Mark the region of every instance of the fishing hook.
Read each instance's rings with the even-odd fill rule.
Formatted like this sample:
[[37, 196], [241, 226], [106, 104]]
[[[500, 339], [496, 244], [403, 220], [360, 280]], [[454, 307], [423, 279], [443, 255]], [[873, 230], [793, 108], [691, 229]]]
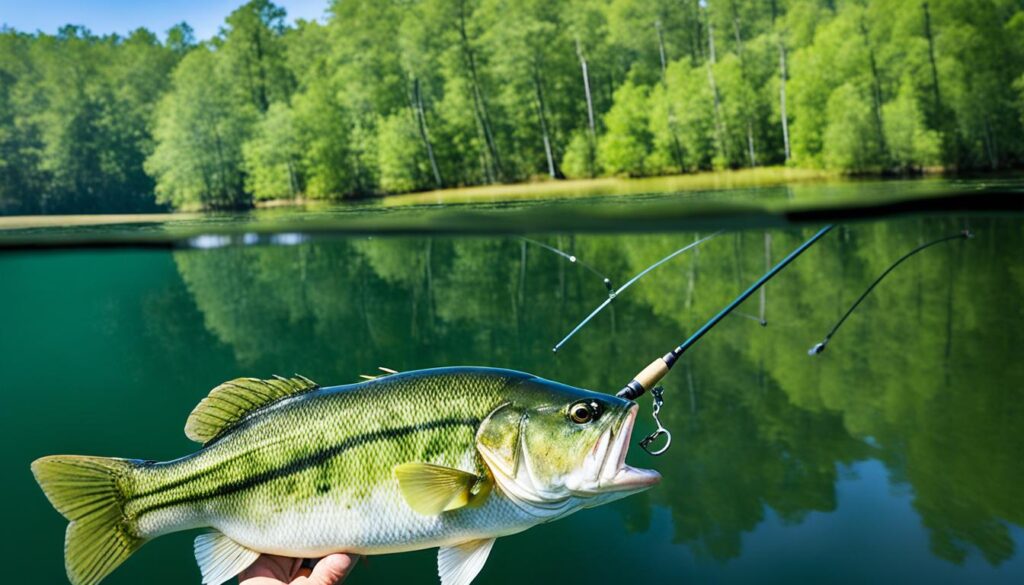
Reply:
[[[659, 416], [660, 410], [664, 402], [663, 394], [664, 390], [662, 386], [656, 386], [651, 391], [653, 399], [653, 410], [652, 415], [657, 425], [657, 429], [642, 440], [639, 445], [644, 451], [653, 456], [659, 456], [665, 453], [670, 446], [672, 441], [671, 432], [662, 425]], [[650, 445], [656, 441], [660, 436], [665, 436], [665, 444], [660, 448], [655, 450], [651, 450]]]

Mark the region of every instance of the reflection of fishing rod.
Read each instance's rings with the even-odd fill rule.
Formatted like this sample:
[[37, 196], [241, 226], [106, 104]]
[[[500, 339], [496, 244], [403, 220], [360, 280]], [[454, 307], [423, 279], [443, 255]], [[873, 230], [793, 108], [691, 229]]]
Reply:
[[560, 341], [553, 347], [553, 351], [557, 352], [562, 346], [620, 294], [641, 278], [651, 271], [679, 255], [722, 233], [719, 231], [703, 238], [697, 240], [669, 254], [643, 270], [628, 281], [624, 285], [610, 293], [608, 298], [585, 318]]
[[605, 275], [589, 264], [580, 259], [574, 255], [542, 242], [521, 236], [522, 241], [536, 245], [564, 258], [570, 262], [581, 266], [592, 273], [601, 278], [610, 295], [614, 295], [614, 289], [612, 281]]
[[[658, 427], [656, 431], [641, 441], [640, 446], [651, 455], [660, 455], [666, 451], [671, 441], [671, 433], [661, 425], [657, 415], [663, 402], [661, 389], [654, 387], [669, 371], [681, 356], [712, 328], [716, 325], [738, 306], [811, 246], [831, 230], [834, 225], [827, 225], [789, 254], [769, 270], [753, 284], [739, 295], [680, 345], [663, 356], [656, 359], [641, 371], [617, 393], [618, 397], [634, 400], [650, 389], [655, 401], [655, 418]], [[667, 441], [658, 451], [649, 449], [650, 444], [663, 435]]]
[[860, 304], [884, 278], [898, 266], [912, 256], [932, 246], [956, 239], [968, 239], [974, 236], [969, 230], [965, 229], [960, 233], [943, 237], [918, 246], [901, 257], [886, 269], [881, 275], [876, 278], [833, 326], [821, 341], [808, 350], [808, 354], [812, 356], [817, 355], [823, 352], [834, 335], [841, 326]]

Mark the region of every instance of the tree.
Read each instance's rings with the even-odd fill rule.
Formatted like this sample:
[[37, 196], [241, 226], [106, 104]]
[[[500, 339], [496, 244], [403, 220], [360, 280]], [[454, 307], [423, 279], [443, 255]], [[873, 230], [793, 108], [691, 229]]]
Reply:
[[930, 0], [926, 3], [881, 0], [575, 0], [554, 3], [537, 0], [333, 0], [326, 21], [286, 23], [284, 10], [267, 0], [251, 0], [232, 11], [215, 37], [199, 43], [187, 23], [172, 26], [163, 41], [145, 29], [101, 37], [71, 25], [54, 35], [0, 29], [0, 209], [1, 213], [141, 210], [169, 206], [243, 206], [264, 197], [341, 198], [375, 193], [526, 180], [539, 175], [661, 174], [781, 164], [856, 172], [917, 172], [926, 165], [955, 169], [996, 169], [1024, 164], [1024, 9], [1014, 0]]
[[33, 66], [30, 52], [33, 41], [29, 36], [4, 29], [0, 31], [0, 213], [38, 213], [44, 210], [39, 194], [44, 188], [45, 179], [39, 167], [42, 142], [36, 110], [40, 105], [34, 80], [36, 70]]
[[626, 82], [615, 93], [613, 106], [603, 120], [608, 132], [601, 138], [599, 146], [599, 155], [602, 166], [610, 173], [619, 173], [635, 176], [644, 175], [647, 169], [645, 163], [651, 147], [651, 137], [648, 127], [648, 94], [645, 87]]
[[878, 155], [880, 148], [875, 120], [870, 100], [861, 89], [852, 83], [846, 83], [833, 92], [828, 101], [827, 113], [829, 121], [824, 133], [824, 157], [827, 164], [831, 167], [854, 172], [866, 172], [878, 168], [882, 164]]
[[406, 110], [387, 117], [378, 124], [378, 163], [380, 170], [380, 185], [383, 190], [390, 193], [411, 191], [424, 188], [430, 184], [430, 171], [423, 156], [419, 142], [417, 124]]
[[256, 199], [293, 198], [304, 192], [299, 135], [291, 108], [283, 103], [276, 103], [271, 105], [266, 115], [258, 124], [254, 135], [243, 146], [246, 190]]
[[904, 83], [896, 99], [891, 101], [883, 106], [883, 115], [886, 140], [893, 163], [902, 168], [910, 170], [918, 169], [924, 166], [938, 164], [941, 159], [942, 147], [941, 138], [938, 131], [929, 129], [926, 124], [924, 114], [919, 105], [920, 97], [915, 94], [913, 87], [910, 83]]
[[260, 113], [266, 113], [272, 102], [286, 100], [293, 87], [291, 73], [285, 66], [282, 37], [285, 31], [285, 10], [266, 0], [251, 0], [227, 16], [226, 27], [221, 29], [221, 37], [217, 42], [223, 52], [224, 72], [233, 77], [236, 84], [235, 88], [243, 99], [248, 99]]
[[206, 46], [188, 52], [174, 72], [172, 89], [161, 101], [157, 108], [154, 136], [158, 145], [146, 161], [146, 170], [156, 178], [157, 200], [177, 206], [235, 206], [246, 203], [249, 197], [244, 188], [242, 148], [259, 116], [255, 105], [248, 102], [237, 103], [229, 78], [218, 69], [218, 55]]

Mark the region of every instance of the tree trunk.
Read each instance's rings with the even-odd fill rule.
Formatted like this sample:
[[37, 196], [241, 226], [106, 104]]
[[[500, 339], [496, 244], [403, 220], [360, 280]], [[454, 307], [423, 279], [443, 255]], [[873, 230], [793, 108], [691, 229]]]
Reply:
[[291, 197], [294, 199], [298, 196], [299, 190], [297, 176], [294, 168], [294, 164], [289, 154], [289, 159], [287, 163], [287, 167], [289, 175], [289, 184]]
[[693, 12], [694, 33], [691, 42], [691, 66], [695, 67], [699, 65], [701, 59], [703, 59], [702, 28], [702, 22], [700, 16], [700, 0], [693, 0], [692, 4]]
[[488, 115], [486, 102], [481, 89], [476, 65], [475, 56], [469, 42], [465, 24], [465, 2], [459, 2], [459, 19], [458, 28], [463, 52], [469, 70], [476, 116], [483, 131], [487, 148], [495, 171], [489, 174], [499, 176], [503, 175], [500, 157], [495, 142]]
[[[735, 0], [730, 3], [737, 56], [740, 62], [741, 77], [745, 85], [748, 85], [747, 65], [744, 52], [744, 44], [742, 39], [740, 22], [737, 8]], [[749, 110], [749, 104], [744, 104], [744, 114], [746, 119], [746, 123], [748, 154], [749, 165], [752, 167], [756, 166], [756, 155], [752, 117]]]
[[663, 29], [660, 19], [655, 21], [655, 27], [658, 41], [661, 64], [661, 72], [667, 100], [668, 130], [670, 134], [672, 145], [673, 156], [680, 173], [685, 173], [685, 164], [682, 154], [682, 148], [676, 130], [674, 110], [671, 100], [671, 95], [668, 89], [667, 68]]
[[657, 19], [654, 24], [656, 31], [658, 41], [660, 61], [661, 69], [663, 78], [665, 77], [667, 68], [665, 47], [664, 42], [664, 38], [660, 19]]
[[714, 41], [714, 28], [707, 13], [704, 14], [707, 19], [707, 25], [709, 48], [709, 59], [707, 62], [707, 69], [710, 87], [713, 94], [715, 131], [720, 155], [728, 162], [730, 158], [725, 138], [726, 132], [726, 127], [721, 115], [721, 104], [720, 96], [715, 80], [713, 68], [716, 63], [716, 55]]
[[596, 163], [594, 155], [596, 151], [596, 131], [594, 117], [594, 111], [589, 76], [588, 63], [582, 50], [581, 43], [577, 37], [576, 42], [577, 55], [580, 62], [582, 75], [584, 86], [588, 118], [588, 141], [587, 164], [587, 172], [590, 177], [595, 177]]
[[583, 53], [581, 45], [577, 38], [576, 43], [577, 54], [580, 62], [582, 75], [584, 86], [588, 117], [588, 126], [591, 137], [596, 136], [593, 105], [589, 78], [588, 63]]
[[[784, 35], [781, 31], [776, 31], [779, 51], [780, 67], [779, 65], [780, 77], [780, 115], [784, 145], [785, 162], [790, 161], [791, 157], [790, 137], [789, 135], [786, 92], [787, 78], [786, 48]], [[777, 0], [771, 0], [770, 6], [771, 10], [771, 19], [772, 27], [775, 28], [778, 14]]]
[[780, 36], [779, 42], [780, 62], [780, 114], [784, 145], [785, 160], [788, 162], [791, 158], [791, 151], [789, 130], [788, 125], [787, 102], [786, 92], [787, 82], [786, 50], [784, 42]]
[[986, 111], [984, 118], [984, 143], [987, 155], [989, 159], [991, 168], [994, 170], [998, 168], [998, 157], [994, 138], [991, 131], [991, 127], [989, 121], [988, 113]]
[[555, 163], [552, 148], [551, 141], [546, 118], [546, 111], [545, 102], [540, 77], [540, 73], [535, 65], [533, 78], [535, 89], [536, 108], [542, 133], [544, 147], [547, 163], [549, 175], [554, 179], [564, 179], [565, 177]]
[[872, 76], [873, 111], [876, 124], [881, 153], [885, 159], [888, 159], [888, 150], [884, 130], [884, 125], [882, 115], [882, 95], [880, 77], [878, 70], [874, 49], [870, 42], [869, 31], [863, 18], [860, 20], [860, 27], [863, 39], [868, 50], [869, 60], [869, 64]]
[[935, 112], [936, 116], [941, 116], [941, 103], [938, 76], [935, 56], [934, 41], [931, 26], [931, 21], [929, 4], [925, 1], [922, 6], [924, 12], [925, 30], [925, 34], [928, 42], [930, 66], [932, 79], [932, 87], [933, 91]]
[[261, 113], [265, 113], [269, 108], [269, 103], [266, 88], [266, 74], [263, 61], [263, 51], [259, 31], [256, 31], [254, 41], [255, 56], [258, 79], [257, 96], [257, 106]]
[[427, 126], [421, 92], [418, 78], [414, 78], [413, 82], [414, 104], [420, 137], [425, 147], [429, 160], [436, 187], [440, 189], [444, 186], [435, 157]]

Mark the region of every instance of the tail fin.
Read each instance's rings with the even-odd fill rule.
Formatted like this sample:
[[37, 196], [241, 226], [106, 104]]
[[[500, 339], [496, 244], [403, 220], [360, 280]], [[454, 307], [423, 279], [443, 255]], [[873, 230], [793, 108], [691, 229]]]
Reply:
[[132, 471], [140, 462], [131, 460], [81, 456], [49, 456], [36, 460], [31, 467], [34, 476], [52, 505], [70, 522], [65, 535], [65, 562], [68, 578], [73, 585], [96, 585], [144, 544], [146, 540], [136, 535], [131, 522], [125, 517], [123, 506], [129, 494]]

